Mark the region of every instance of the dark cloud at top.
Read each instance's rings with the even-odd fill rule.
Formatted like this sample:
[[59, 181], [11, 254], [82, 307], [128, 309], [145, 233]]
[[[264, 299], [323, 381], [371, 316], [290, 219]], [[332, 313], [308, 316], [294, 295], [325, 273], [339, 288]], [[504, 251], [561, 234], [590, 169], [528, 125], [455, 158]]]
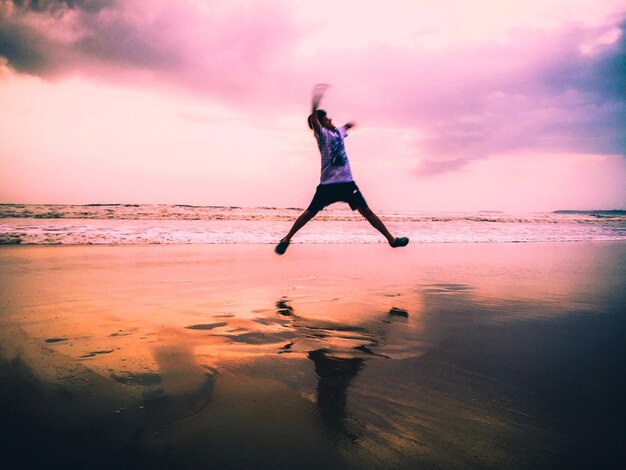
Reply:
[[56, 14], [61, 13], [67, 9], [78, 9], [90, 12], [96, 12], [111, 6], [115, 3], [115, 0], [12, 0], [13, 5], [17, 8], [38, 12], [46, 12]]
[[49, 58], [40, 46], [41, 38], [37, 33], [30, 30], [21, 28], [13, 24], [0, 24], [0, 55], [6, 58], [11, 67], [21, 72], [36, 75], [49, 72], [55, 67], [49, 62]]
[[277, 7], [276, 1], [240, 5], [217, 1], [203, 3], [201, 9], [192, 2], [129, 2], [86, 0], [31, 1], [13, 1], [12, 6], [0, 6], [0, 53], [17, 72], [51, 78], [76, 74], [109, 81], [127, 80], [132, 83], [138, 72], [157, 82], [174, 84], [184, 89], [218, 95], [227, 93], [234, 88], [243, 88], [251, 79], [262, 80], [292, 41], [295, 31], [286, 9]]
[[13, 0], [10, 4], [0, 5], [0, 55], [6, 58], [10, 66], [19, 72], [40, 76], [49, 76], [63, 73], [69, 69], [76, 60], [71, 49], [53, 37], [53, 33], [61, 31], [66, 27], [76, 27], [76, 23], [70, 24], [65, 19], [71, 14], [79, 17], [79, 23], [88, 19], [104, 9], [115, 6], [114, 0]]

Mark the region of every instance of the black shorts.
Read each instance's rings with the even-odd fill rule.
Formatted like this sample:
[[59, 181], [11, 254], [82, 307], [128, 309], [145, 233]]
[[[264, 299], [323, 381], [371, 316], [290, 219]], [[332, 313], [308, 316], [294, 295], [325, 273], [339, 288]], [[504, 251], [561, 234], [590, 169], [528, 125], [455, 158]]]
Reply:
[[340, 201], [347, 202], [353, 211], [359, 208], [366, 208], [367, 204], [358, 187], [354, 182], [341, 183], [323, 184], [318, 185], [314, 196], [307, 210], [311, 212], [317, 212], [329, 205]]

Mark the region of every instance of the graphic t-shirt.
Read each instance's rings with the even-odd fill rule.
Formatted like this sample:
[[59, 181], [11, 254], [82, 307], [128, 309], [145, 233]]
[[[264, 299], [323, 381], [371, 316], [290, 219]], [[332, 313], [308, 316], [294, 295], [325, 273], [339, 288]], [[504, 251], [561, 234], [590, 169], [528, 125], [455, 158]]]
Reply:
[[347, 156], [344, 145], [344, 139], [347, 135], [347, 128], [344, 126], [331, 130], [321, 126], [319, 133], [315, 133], [321, 155], [321, 171], [320, 184], [326, 184], [352, 182], [353, 180]]

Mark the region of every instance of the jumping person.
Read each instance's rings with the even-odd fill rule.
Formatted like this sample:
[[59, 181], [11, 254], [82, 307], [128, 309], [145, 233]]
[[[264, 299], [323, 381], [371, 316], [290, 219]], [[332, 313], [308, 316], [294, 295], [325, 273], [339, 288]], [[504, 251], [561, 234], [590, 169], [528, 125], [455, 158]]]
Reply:
[[319, 84], [314, 87], [312, 103], [312, 112], [308, 119], [309, 126], [314, 132], [321, 155], [321, 178], [312, 201], [306, 210], [297, 218], [288, 234], [281, 240], [275, 248], [275, 252], [280, 255], [284, 254], [293, 236], [324, 207], [339, 201], [347, 202], [352, 210], [358, 210], [363, 217], [386, 238], [391, 247], [403, 247], [409, 243], [409, 239], [405, 237], [394, 237], [379, 218], [368, 206], [362, 194], [353, 179], [343, 141], [346, 136], [348, 130], [355, 126], [351, 121], [339, 128], [334, 127], [332, 121], [324, 110], [317, 108], [328, 86], [324, 84]]

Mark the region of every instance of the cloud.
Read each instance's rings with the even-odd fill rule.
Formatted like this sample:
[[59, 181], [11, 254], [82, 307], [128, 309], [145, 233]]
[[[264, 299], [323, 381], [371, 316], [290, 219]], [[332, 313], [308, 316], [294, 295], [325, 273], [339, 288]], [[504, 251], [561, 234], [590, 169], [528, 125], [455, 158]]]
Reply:
[[[392, 80], [381, 80], [387, 91], [380, 90], [377, 96], [384, 96], [386, 102], [377, 104], [388, 115], [402, 115], [403, 120], [421, 130], [423, 137], [416, 145], [416, 151], [423, 159], [414, 172], [422, 176], [458, 170], [471, 161], [529, 149], [539, 152], [555, 153], [626, 155], [626, 136], [623, 125], [626, 120], [626, 36], [624, 32], [626, 23], [593, 28], [571, 25], [557, 32], [521, 31], [506, 43], [476, 44], [447, 50], [445, 56], [423, 56], [412, 62], [415, 68], [404, 73], [397, 69], [391, 74]], [[606, 30], [613, 31], [614, 41], [607, 43], [599, 43], [590, 52], [585, 45], [606, 34]], [[414, 70], [422, 70], [420, 77]]]
[[626, 43], [624, 14], [599, 25], [566, 24], [555, 30], [521, 28], [495, 40], [427, 47], [429, 28], [409, 38], [414, 43], [401, 45], [370, 42], [365, 46], [319, 46], [302, 55], [299, 48], [313, 30], [285, 1], [192, 2], [93, 0], [23, 1], [4, 2], [0, 6], [0, 54], [16, 72], [53, 79], [75, 75], [136, 86], [168, 86], [227, 105], [245, 113], [279, 116], [306, 107], [306, 94], [314, 81], [333, 82], [332, 104], [351, 111], [363, 123], [415, 130], [415, 174], [422, 176], [461, 170], [468, 162], [523, 151], [626, 155], [624, 124], [626, 120]]
[[6, 58], [10, 67], [18, 72], [49, 78], [77, 75], [108, 81], [167, 83], [202, 94], [217, 96], [247, 92], [246, 88], [255, 78], [264, 79], [281, 54], [294, 39], [296, 32], [285, 7], [279, 2], [204, 2], [181, 1], [175, 3], [155, 0], [142, 2], [123, 2], [115, 0], [91, 0], [37, 1], [4, 3], [0, 8], [0, 54]]
[[11, 3], [13, 7], [24, 11], [43, 12], [55, 15], [61, 14], [68, 10], [77, 9], [88, 11], [98, 11], [113, 4], [113, 0], [14, 0], [6, 3]]

